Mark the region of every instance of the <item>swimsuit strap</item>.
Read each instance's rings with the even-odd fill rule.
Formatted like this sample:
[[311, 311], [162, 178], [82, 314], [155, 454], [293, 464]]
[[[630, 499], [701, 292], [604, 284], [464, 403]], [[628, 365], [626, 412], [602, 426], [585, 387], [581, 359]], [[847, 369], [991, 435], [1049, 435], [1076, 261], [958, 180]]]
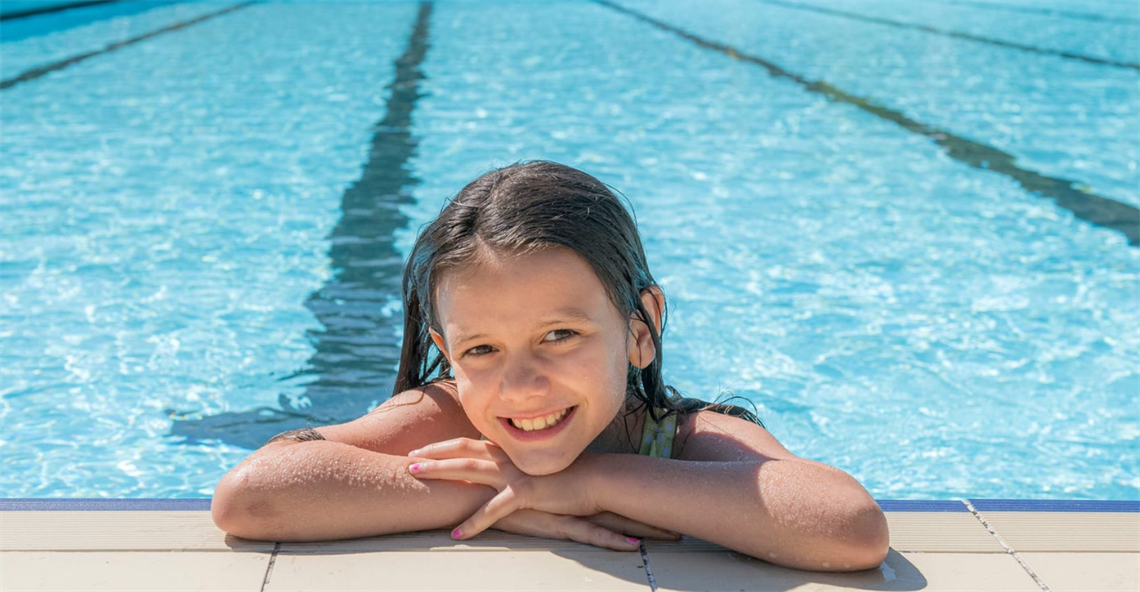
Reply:
[[[676, 430], [677, 413], [673, 413], [665, 417], [659, 422], [654, 420], [648, 410], [645, 414], [645, 420], [639, 454], [661, 458], [671, 458], [673, 441]], [[659, 414], [664, 414], [667, 410], [659, 409]]]

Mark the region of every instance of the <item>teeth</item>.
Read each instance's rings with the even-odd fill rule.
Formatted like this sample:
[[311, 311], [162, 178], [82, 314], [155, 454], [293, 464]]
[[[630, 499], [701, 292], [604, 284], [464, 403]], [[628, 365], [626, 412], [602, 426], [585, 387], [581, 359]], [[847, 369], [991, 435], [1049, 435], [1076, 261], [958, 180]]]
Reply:
[[515, 427], [524, 431], [531, 431], [540, 430], [552, 427], [561, 421], [568, 414], [569, 408], [564, 410], [541, 417], [530, 419], [510, 419], [511, 424]]

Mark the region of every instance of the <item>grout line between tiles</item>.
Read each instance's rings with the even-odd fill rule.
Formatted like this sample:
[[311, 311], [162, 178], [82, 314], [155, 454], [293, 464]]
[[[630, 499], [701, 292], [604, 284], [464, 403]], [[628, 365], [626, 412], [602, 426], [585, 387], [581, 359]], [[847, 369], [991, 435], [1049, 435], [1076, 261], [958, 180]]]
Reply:
[[644, 539], [640, 542], [640, 551], [651, 592], [658, 592], [658, 588], [651, 567]]
[[995, 538], [1008, 554], [1010, 554], [1044, 592], [1051, 592], [1051, 590], [1017, 553], [1004, 540], [988, 522], [984, 518], [969, 500], [962, 500], [966, 507]]
[[275, 565], [276, 558], [282, 545], [282, 542], [275, 542], [275, 545], [268, 563], [265, 575], [259, 592], [265, 592], [265, 590], [270, 581], [272, 571]]

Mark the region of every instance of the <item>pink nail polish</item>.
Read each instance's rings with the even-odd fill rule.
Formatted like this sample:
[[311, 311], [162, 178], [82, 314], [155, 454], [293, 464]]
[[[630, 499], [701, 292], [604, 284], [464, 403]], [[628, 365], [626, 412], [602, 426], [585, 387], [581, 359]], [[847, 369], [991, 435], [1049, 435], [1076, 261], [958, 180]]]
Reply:
[[640, 544], [640, 540], [636, 538], [632, 537], [627, 537], [627, 542], [631, 543], [632, 544]]
[[419, 471], [421, 467], [419, 463], [415, 463], [409, 466], [409, 470], [410, 472], [414, 472]]
[[461, 538], [462, 536], [462, 531], [459, 529], [454, 529], [451, 534], [452, 538], [457, 539]]

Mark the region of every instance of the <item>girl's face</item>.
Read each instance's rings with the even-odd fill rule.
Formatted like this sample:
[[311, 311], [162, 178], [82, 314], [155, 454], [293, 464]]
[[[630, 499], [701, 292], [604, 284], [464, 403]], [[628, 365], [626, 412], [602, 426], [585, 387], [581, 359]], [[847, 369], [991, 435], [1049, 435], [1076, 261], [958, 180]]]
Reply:
[[452, 364], [461, 405], [474, 426], [491, 441], [501, 446], [520, 470], [532, 475], [546, 475], [566, 469], [613, 421], [625, 400], [628, 363], [643, 367], [653, 359], [653, 346], [644, 323], [626, 318], [613, 305], [590, 265], [570, 249], [554, 248], [528, 255], [494, 254], [478, 264], [444, 273], [435, 298], [443, 335], [432, 331], [432, 338]]

